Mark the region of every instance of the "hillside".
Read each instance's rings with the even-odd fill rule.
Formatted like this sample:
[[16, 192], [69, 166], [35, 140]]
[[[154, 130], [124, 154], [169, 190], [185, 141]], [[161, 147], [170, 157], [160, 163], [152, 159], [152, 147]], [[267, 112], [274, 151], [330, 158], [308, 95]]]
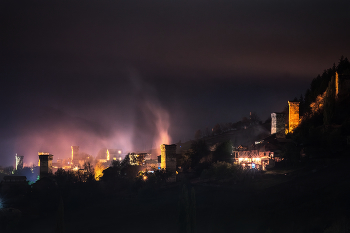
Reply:
[[[233, 146], [245, 145], [246, 146], [250, 145], [254, 143], [254, 141], [260, 140], [270, 135], [270, 130], [271, 126], [269, 122], [264, 124], [259, 124], [248, 126], [245, 130], [244, 128], [240, 129], [227, 131], [220, 134], [204, 137], [200, 140], [204, 140], [207, 144], [210, 147], [219, 143], [230, 141], [233, 143]], [[182, 151], [190, 149], [192, 141], [186, 141], [188, 142], [181, 143], [181, 142], [177, 143], [177, 152], [179, 153]]]
[[334, 66], [324, 72], [322, 76], [318, 76], [311, 84], [311, 88], [306, 91], [305, 102], [301, 102], [301, 106], [305, 111], [301, 119], [300, 125], [290, 137], [298, 144], [299, 151], [303, 151], [308, 158], [349, 156], [350, 152], [350, 90], [350, 63], [347, 58], [342, 58], [339, 62], [338, 66]]

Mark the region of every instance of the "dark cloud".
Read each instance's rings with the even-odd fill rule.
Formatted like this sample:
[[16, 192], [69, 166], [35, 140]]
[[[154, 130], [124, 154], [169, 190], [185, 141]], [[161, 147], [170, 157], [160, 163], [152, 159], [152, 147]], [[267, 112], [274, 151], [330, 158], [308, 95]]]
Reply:
[[[94, 153], [103, 147], [121, 147], [127, 149], [142, 149], [154, 144], [158, 137], [157, 126], [159, 119], [170, 119], [169, 131], [173, 142], [191, 138], [197, 128], [211, 127], [218, 122], [236, 121], [255, 110], [264, 121], [271, 112], [282, 110], [287, 101], [305, 92], [312, 78], [337, 62], [341, 55], [348, 56], [350, 51], [350, 33], [348, 29], [350, 4], [346, 1], [203, 1], [163, 1], [157, 0], [143, 1], [42, 1], [2, 1], [0, 7], [0, 20], [2, 27], [0, 52], [2, 113], [0, 117], [1, 123], [1, 158], [6, 158], [4, 164], [9, 164], [14, 154], [19, 151], [27, 156], [45, 148], [58, 156], [65, 156], [73, 143], [79, 144], [87, 153]], [[162, 118], [154, 112], [163, 112]]]

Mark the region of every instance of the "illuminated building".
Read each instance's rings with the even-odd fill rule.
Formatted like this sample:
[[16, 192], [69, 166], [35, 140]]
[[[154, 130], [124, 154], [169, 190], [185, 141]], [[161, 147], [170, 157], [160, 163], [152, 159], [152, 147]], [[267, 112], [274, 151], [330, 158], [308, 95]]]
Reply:
[[16, 170], [23, 169], [23, 160], [24, 156], [18, 156], [17, 153], [15, 157], [16, 161]]
[[342, 74], [338, 74], [336, 71], [335, 78], [335, 95], [336, 99], [343, 96], [347, 96], [349, 95], [350, 87], [350, 75]]
[[299, 125], [300, 121], [299, 116], [299, 103], [301, 102], [293, 101], [288, 101], [289, 109], [289, 113], [288, 128], [288, 132], [291, 133], [293, 132], [295, 128]]
[[52, 165], [53, 155], [49, 154], [51, 153], [43, 152], [38, 152], [40, 167], [40, 178], [47, 176], [50, 174], [52, 174]]
[[114, 160], [121, 160], [121, 158], [122, 150], [120, 149], [107, 149], [106, 156], [107, 161]]
[[335, 97], [338, 98], [339, 92], [339, 76], [337, 72], [334, 74], [336, 74], [335, 79]]
[[108, 162], [107, 159], [98, 159], [98, 162], [103, 163], [107, 163]]
[[145, 158], [147, 154], [148, 153], [130, 153], [128, 154], [129, 158], [129, 164], [132, 165], [144, 166], [145, 164]]
[[79, 146], [71, 146], [72, 152], [72, 163], [73, 167], [76, 166], [80, 165], [79, 164]]
[[272, 164], [273, 154], [273, 152], [269, 151], [254, 149], [249, 149], [246, 147], [240, 146], [234, 150], [233, 149], [233, 153], [235, 164], [239, 164], [245, 168], [250, 168], [248, 169], [255, 168], [261, 170], [265, 170], [267, 166]]
[[79, 146], [71, 146], [72, 150], [72, 161], [74, 165], [74, 160], [75, 162], [79, 160]]
[[129, 158], [129, 164], [133, 166], [138, 165], [137, 159], [138, 155], [135, 153], [130, 153], [128, 154]]
[[175, 182], [176, 180], [176, 146], [175, 144], [169, 145], [163, 144], [160, 146], [161, 150], [161, 169], [165, 169], [166, 171], [171, 173], [171, 177], [169, 177], [168, 181], [171, 182]]
[[281, 113], [277, 113], [275, 112], [276, 113], [271, 113], [271, 134], [275, 134], [276, 132], [276, 137], [281, 138], [285, 138], [285, 114]]
[[110, 161], [117, 160], [121, 161], [122, 159], [122, 150], [120, 149], [111, 149], [103, 148], [101, 149], [100, 149], [96, 157], [96, 160], [102, 163], [109, 163]]

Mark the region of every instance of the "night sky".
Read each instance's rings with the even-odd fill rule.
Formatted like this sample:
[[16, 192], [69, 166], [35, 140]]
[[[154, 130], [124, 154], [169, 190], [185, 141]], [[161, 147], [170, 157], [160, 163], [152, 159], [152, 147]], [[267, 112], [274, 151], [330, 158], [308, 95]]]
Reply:
[[[80, 151], [96, 156], [100, 148], [116, 148], [127, 152], [158, 147], [160, 143], [174, 143], [191, 139], [197, 129], [211, 128], [217, 123], [235, 122], [255, 111], [264, 122], [272, 112], [282, 111], [288, 101], [305, 93], [312, 79], [338, 61], [342, 55], [350, 57], [350, 1], [287, 1], [183, 0], [89, 1], [20, 1], [6, 0], [0, 2], [0, 20], [1, 24], [0, 43], [1, 106], [0, 125], [0, 166], [14, 165], [14, 154], [24, 155], [24, 163], [37, 163], [37, 151], [46, 151], [55, 155], [54, 159], [70, 157], [70, 145], [80, 145]], [[168, 130], [169, 140], [163, 139]]]

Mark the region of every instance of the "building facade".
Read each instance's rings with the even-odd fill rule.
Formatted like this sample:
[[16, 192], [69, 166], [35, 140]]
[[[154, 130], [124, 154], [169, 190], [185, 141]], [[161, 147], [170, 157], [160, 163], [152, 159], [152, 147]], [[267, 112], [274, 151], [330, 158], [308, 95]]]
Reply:
[[300, 121], [299, 110], [299, 103], [301, 102], [293, 101], [288, 101], [289, 109], [289, 113], [288, 128], [288, 132], [291, 133], [293, 132], [295, 128], [299, 125]]
[[17, 153], [15, 157], [16, 163], [16, 170], [23, 169], [23, 162], [24, 156], [18, 156]]
[[276, 134], [276, 137], [281, 138], [285, 138], [285, 114], [283, 113], [279, 113], [273, 112], [275, 113], [271, 113], [271, 134]]
[[52, 165], [53, 155], [49, 154], [51, 153], [43, 152], [38, 152], [39, 159], [40, 173], [40, 178], [42, 178], [51, 174], [52, 174]]
[[79, 146], [71, 146], [72, 152], [72, 163], [73, 165], [77, 165], [79, 162]]
[[121, 153], [122, 155], [122, 150], [120, 149], [107, 149], [106, 154], [106, 160], [108, 161], [113, 160], [117, 160], [121, 161], [122, 160]]
[[267, 151], [262, 151], [255, 149], [249, 149], [246, 147], [240, 146], [234, 150], [233, 151], [234, 159], [234, 163], [240, 165], [245, 168], [252, 169], [264, 170], [268, 167], [267, 166], [271, 165], [271, 161], [273, 160], [273, 152]]
[[164, 169], [171, 174], [171, 175], [168, 180], [170, 182], [175, 182], [176, 180], [176, 146], [175, 144], [169, 145], [163, 144], [160, 146], [161, 150], [161, 169]]

